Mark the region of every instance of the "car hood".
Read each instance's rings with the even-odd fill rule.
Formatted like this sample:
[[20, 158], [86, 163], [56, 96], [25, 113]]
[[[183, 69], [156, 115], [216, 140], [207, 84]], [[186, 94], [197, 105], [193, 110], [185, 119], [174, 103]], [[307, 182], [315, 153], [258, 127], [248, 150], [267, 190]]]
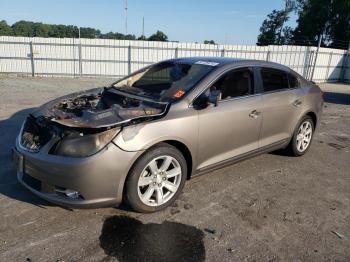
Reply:
[[109, 88], [97, 88], [81, 92], [73, 93], [53, 100], [41, 106], [30, 114], [35, 118], [43, 118], [67, 127], [80, 128], [102, 128], [128, 124], [135, 122], [148, 120], [164, 116], [168, 110], [170, 104], [157, 102], [149, 99], [126, 93], [111, 87]]

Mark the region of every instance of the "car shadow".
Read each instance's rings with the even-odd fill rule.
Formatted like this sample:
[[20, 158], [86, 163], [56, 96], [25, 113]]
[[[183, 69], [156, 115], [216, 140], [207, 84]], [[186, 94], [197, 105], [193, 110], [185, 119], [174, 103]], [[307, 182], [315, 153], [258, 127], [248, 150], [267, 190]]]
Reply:
[[328, 92], [324, 92], [324, 101], [328, 103], [338, 104], [345, 105], [350, 105], [350, 94], [344, 93]]
[[0, 143], [1, 147], [0, 154], [0, 194], [4, 195], [10, 198], [18, 200], [23, 202], [27, 202], [40, 207], [43, 207], [51, 205], [46, 201], [41, 199], [30, 192], [21, 185], [17, 181], [15, 168], [13, 163], [12, 158], [11, 150], [15, 143], [15, 140], [20, 130], [22, 124], [26, 116], [36, 108], [26, 108], [28, 109], [21, 110], [15, 113], [9, 118], [0, 120]]
[[160, 224], [152, 223], [144, 224], [140, 221], [134, 218], [126, 216], [111, 216], [106, 218], [103, 224], [99, 239], [101, 247], [109, 258], [114, 257], [123, 262], [134, 261], [205, 261], [205, 256], [204, 235], [203, 231], [192, 226], [176, 222], [166, 221]]

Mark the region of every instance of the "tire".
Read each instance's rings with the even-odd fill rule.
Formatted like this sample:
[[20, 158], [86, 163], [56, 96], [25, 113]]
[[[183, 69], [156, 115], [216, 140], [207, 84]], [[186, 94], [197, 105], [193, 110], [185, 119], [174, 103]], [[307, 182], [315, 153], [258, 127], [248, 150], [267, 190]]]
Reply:
[[[314, 131], [314, 124], [312, 119], [308, 116], [304, 116], [298, 124], [295, 130], [292, 138], [289, 145], [288, 144], [287, 151], [294, 156], [301, 156], [305, 154], [309, 149], [310, 148], [313, 137]], [[301, 130], [306, 127], [308, 127], [307, 131], [303, 131]], [[302, 141], [306, 141], [307, 138], [308, 142], [306, 145], [305, 142], [299, 142]], [[310, 132], [309, 135], [304, 135]], [[300, 134], [301, 136], [298, 135]]]
[[185, 158], [179, 150], [172, 146], [165, 143], [161, 143], [146, 151], [136, 162], [129, 172], [126, 183], [125, 200], [135, 211], [145, 213], [155, 212], [164, 209], [173, 203], [177, 198], [183, 189], [187, 176], [187, 164]]

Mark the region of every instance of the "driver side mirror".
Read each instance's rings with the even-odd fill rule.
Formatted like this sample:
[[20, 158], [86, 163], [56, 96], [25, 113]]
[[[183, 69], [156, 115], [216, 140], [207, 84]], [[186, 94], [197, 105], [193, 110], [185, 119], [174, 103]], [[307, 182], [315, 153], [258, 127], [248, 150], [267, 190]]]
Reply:
[[221, 98], [221, 91], [219, 90], [212, 90], [212, 92], [211, 90], [209, 94], [208, 101], [209, 103], [214, 104], [215, 108], [217, 106], [219, 101]]

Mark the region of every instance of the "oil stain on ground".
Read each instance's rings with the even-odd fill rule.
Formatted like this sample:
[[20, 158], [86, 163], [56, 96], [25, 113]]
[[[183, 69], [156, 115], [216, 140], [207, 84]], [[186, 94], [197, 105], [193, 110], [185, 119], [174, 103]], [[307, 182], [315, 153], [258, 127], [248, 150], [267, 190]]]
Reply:
[[115, 257], [121, 262], [133, 261], [205, 261], [204, 233], [195, 227], [179, 223], [166, 221], [161, 224], [157, 224], [153, 223], [145, 224], [138, 220], [127, 216], [110, 216], [104, 222], [100, 238], [100, 245], [108, 256]]

